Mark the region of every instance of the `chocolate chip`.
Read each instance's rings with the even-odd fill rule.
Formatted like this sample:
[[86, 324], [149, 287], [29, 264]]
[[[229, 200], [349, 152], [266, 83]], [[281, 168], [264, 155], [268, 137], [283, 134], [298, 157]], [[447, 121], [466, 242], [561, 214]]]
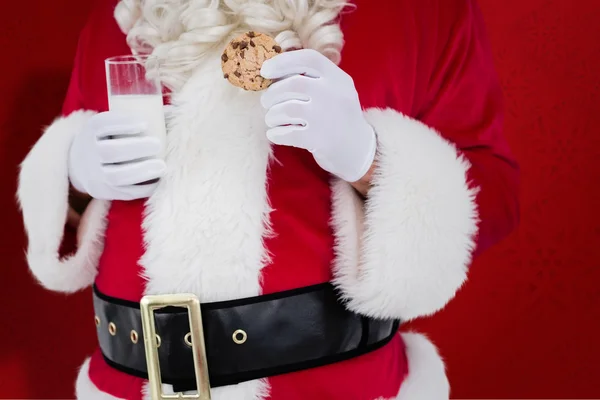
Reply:
[[241, 66], [241, 63], [239, 62], [237, 62], [237, 66]]
[[224, 76], [225, 79], [228, 79], [229, 78], [229, 74], [227, 73], [225, 73]]
[[237, 49], [240, 45], [240, 43], [238, 42], [233, 42], [232, 44], [232, 48], [235, 49]]
[[250, 39], [251, 38], [257, 37], [256, 36], [255, 32], [251, 31], [250, 32], [249, 31], [247, 35]]
[[223, 62], [227, 62], [229, 60], [227, 54], [225, 53], [223, 53], [221, 59]]
[[243, 40], [240, 44], [240, 49], [242, 50], [247, 48], [248, 46], [248, 42], [244, 41]]
[[280, 46], [276, 45], [274, 47], [273, 45], [273, 50], [278, 53], [281, 53], [282, 52], [282, 48]]
[[251, 39], [250, 44], [251, 47], [256, 47], [256, 45]]
[[243, 75], [238, 71], [236, 71], [235, 70], [234, 75], [239, 78], [240, 77]]
[[240, 53], [240, 56], [243, 60], [245, 57], [245, 52], [242, 50]]

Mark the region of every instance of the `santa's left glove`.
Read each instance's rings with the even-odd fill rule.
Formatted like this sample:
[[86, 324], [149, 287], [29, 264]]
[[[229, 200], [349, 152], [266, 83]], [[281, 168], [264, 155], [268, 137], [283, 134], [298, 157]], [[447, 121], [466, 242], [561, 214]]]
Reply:
[[375, 157], [377, 140], [373, 129], [365, 120], [357, 92], [351, 77], [318, 51], [307, 49], [282, 53], [265, 62], [261, 70], [261, 76], [278, 81], [270, 86], [262, 96], [262, 104], [267, 110], [265, 121], [268, 127], [267, 138], [275, 144], [291, 146], [305, 149], [312, 153], [317, 163], [325, 170], [348, 182], [355, 182], [364, 177], [371, 167]]
[[161, 152], [161, 143], [159, 139], [146, 135], [147, 123], [135, 116], [129, 114], [109, 111], [94, 115], [87, 122], [83, 130], [76, 135], [71, 146], [69, 156], [69, 178], [75, 189], [96, 199], [107, 200], [131, 200], [149, 197], [156, 189], [158, 179], [162, 177], [166, 169], [166, 163], [158, 156]]

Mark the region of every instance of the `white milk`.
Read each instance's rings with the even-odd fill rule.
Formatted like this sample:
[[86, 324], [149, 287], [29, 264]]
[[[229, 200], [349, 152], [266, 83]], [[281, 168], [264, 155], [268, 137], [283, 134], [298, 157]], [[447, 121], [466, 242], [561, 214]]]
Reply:
[[163, 105], [163, 100], [162, 95], [113, 95], [108, 97], [110, 111], [120, 111], [137, 114], [148, 123], [147, 135], [158, 138], [161, 142], [163, 146], [163, 153], [166, 143], [166, 129]]

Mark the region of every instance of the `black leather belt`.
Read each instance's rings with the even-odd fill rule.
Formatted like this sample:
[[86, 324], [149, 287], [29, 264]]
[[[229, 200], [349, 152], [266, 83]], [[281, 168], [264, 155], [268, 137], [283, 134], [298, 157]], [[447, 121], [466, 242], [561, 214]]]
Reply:
[[[377, 349], [388, 343], [397, 332], [399, 321], [368, 318], [349, 311], [343, 306], [333, 286], [328, 283], [299, 289], [232, 301], [201, 304], [202, 318], [210, 387], [218, 387], [329, 364], [359, 356]], [[105, 296], [94, 286], [94, 303], [100, 348], [108, 364], [123, 372], [147, 379], [148, 375], [140, 310], [140, 304]], [[158, 352], [162, 382], [174, 385], [176, 391], [192, 390], [196, 388], [192, 350], [186, 337], [190, 329], [187, 310], [176, 307], [167, 307], [155, 312], [156, 333], [161, 338]]]

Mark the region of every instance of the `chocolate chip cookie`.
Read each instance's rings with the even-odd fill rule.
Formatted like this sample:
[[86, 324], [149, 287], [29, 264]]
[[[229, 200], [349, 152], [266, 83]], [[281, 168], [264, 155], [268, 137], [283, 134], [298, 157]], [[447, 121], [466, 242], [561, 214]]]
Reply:
[[232, 84], [243, 89], [253, 91], [258, 91], [266, 89], [273, 81], [263, 78], [260, 73], [263, 62], [282, 52], [282, 48], [276, 43], [274, 39], [267, 35], [255, 32], [248, 32], [232, 40], [226, 48], [221, 57], [224, 76]]

